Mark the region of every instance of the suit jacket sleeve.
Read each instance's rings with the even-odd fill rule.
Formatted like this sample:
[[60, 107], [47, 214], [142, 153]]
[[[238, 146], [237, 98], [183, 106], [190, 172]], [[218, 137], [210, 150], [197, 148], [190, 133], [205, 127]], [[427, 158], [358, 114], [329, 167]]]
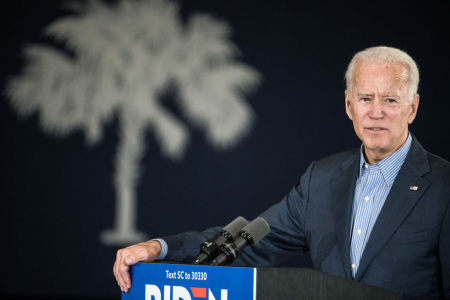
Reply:
[[[240, 256], [233, 264], [237, 266], [271, 266], [300, 253], [308, 249], [304, 229], [304, 219], [306, 212], [310, 177], [314, 164], [313, 162], [300, 180], [284, 198], [281, 202], [273, 206], [259, 216], [266, 220], [270, 226], [271, 230], [269, 234], [261, 240], [258, 244], [244, 249]], [[178, 261], [186, 263], [191, 263], [198, 254], [201, 243], [207, 240], [214, 240], [220, 233], [222, 227], [215, 227], [202, 232], [186, 232], [175, 236], [163, 237], [168, 245], [168, 254], [164, 260]]]

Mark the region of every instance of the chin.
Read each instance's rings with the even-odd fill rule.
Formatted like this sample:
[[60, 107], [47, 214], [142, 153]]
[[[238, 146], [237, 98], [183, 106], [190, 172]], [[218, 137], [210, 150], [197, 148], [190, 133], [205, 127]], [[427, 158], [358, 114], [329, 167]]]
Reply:
[[385, 144], [370, 144], [366, 146], [366, 144], [364, 144], [366, 148], [370, 150], [380, 152], [378, 153], [383, 153], [387, 147], [386, 146]]
[[383, 151], [381, 150], [386, 149], [387, 143], [384, 141], [380, 141], [379, 139], [373, 140], [375, 139], [366, 139], [363, 141], [365, 148], [372, 150]]

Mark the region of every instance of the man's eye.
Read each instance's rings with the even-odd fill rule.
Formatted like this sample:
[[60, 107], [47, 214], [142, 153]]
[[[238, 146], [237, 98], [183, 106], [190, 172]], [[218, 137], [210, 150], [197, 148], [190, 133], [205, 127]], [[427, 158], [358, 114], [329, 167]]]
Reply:
[[369, 101], [372, 99], [368, 98], [361, 98], [362, 101]]
[[387, 99], [388, 104], [389, 103], [393, 103], [398, 102], [394, 99]]

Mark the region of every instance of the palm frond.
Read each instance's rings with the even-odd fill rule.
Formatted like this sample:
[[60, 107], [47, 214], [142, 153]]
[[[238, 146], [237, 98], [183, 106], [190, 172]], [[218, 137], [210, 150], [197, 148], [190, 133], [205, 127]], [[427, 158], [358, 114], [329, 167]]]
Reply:
[[184, 38], [185, 42], [184, 46], [185, 50], [188, 55], [187, 64], [193, 66], [197, 66], [205, 64], [213, 64], [218, 60], [220, 61], [230, 59], [239, 53], [238, 48], [230, 41], [231, 29], [227, 24], [205, 14], [195, 14], [189, 21]]
[[[97, 85], [98, 82], [104, 82], [98, 68], [92, 65], [87, 66], [50, 47], [37, 45], [27, 47], [24, 52], [29, 62], [24, 71], [24, 75], [13, 78], [7, 86], [7, 92], [10, 97], [13, 106], [19, 115], [26, 116], [39, 111], [41, 125], [46, 132], [59, 135], [65, 135], [76, 129], [85, 129], [89, 144], [98, 141], [101, 136], [101, 123], [111, 117], [117, 95], [112, 94], [110, 89], [103, 89], [104, 85]], [[106, 100], [96, 101], [100, 98]]]
[[215, 146], [221, 149], [225, 149], [235, 145], [249, 130], [255, 117], [253, 111], [242, 96], [253, 89], [260, 82], [260, 75], [256, 70], [243, 64], [227, 62], [220, 65], [209, 68], [183, 79], [180, 91], [180, 103], [186, 116], [196, 125], [206, 130], [208, 140]]

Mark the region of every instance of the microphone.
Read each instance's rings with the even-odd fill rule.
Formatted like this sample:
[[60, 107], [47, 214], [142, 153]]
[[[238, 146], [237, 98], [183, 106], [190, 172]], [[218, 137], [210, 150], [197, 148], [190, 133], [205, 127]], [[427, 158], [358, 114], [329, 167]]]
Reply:
[[219, 253], [219, 246], [226, 242], [233, 242], [235, 238], [239, 236], [240, 231], [244, 226], [248, 225], [248, 221], [242, 217], [238, 217], [233, 221], [223, 228], [218, 238], [213, 242], [211, 241], [207, 241], [202, 244], [200, 248], [200, 253], [192, 264], [197, 265], [211, 262]]
[[256, 244], [258, 242], [266, 235], [270, 232], [270, 227], [266, 221], [263, 218], [259, 217], [242, 229], [239, 236], [234, 243], [231, 242], [222, 244], [219, 249], [220, 254], [217, 256], [211, 264], [212, 266], [229, 265], [235, 261], [238, 257], [243, 248]]

